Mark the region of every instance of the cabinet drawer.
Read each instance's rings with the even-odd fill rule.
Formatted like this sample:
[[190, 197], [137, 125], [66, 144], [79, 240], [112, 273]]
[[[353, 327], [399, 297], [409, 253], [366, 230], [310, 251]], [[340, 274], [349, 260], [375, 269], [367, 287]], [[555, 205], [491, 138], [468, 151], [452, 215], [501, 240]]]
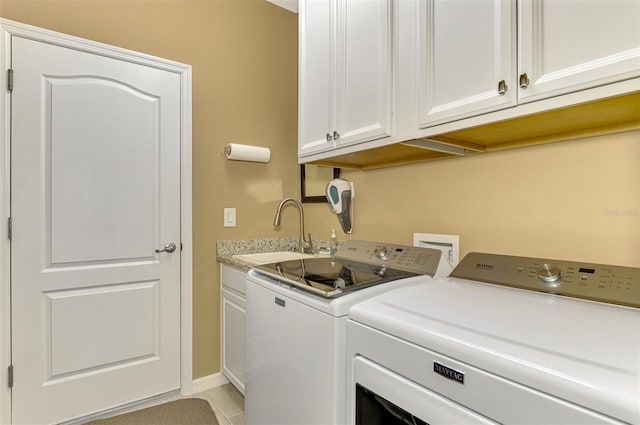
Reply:
[[221, 264], [221, 282], [223, 286], [230, 288], [239, 293], [244, 295], [246, 291], [246, 279], [247, 273], [243, 271]]

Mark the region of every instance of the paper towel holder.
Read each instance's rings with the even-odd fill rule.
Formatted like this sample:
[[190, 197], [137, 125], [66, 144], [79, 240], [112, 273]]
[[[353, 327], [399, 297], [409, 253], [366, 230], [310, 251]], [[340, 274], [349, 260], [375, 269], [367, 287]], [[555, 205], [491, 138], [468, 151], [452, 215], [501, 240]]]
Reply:
[[225, 146], [223, 154], [228, 160], [239, 161], [265, 163], [270, 162], [271, 156], [271, 152], [269, 148], [265, 147], [232, 143], [230, 143]]
[[[306, 203], [326, 203], [327, 201], [325, 193], [326, 184], [331, 180], [340, 177], [340, 168], [334, 168], [323, 166], [319, 166], [311, 164], [301, 164], [300, 167], [301, 193], [301, 202]], [[321, 175], [317, 175], [316, 171], [321, 171]], [[308, 171], [305, 167], [311, 167]]]

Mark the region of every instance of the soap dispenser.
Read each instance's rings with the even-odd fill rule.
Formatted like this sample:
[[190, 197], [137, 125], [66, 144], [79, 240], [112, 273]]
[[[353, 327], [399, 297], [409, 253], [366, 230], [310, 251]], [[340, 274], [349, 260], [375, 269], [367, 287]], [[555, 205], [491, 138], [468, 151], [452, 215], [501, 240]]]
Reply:
[[332, 258], [334, 256], [338, 248], [338, 243], [335, 231], [335, 229], [332, 229], [331, 239], [330, 240], [330, 245], [329, 254]]

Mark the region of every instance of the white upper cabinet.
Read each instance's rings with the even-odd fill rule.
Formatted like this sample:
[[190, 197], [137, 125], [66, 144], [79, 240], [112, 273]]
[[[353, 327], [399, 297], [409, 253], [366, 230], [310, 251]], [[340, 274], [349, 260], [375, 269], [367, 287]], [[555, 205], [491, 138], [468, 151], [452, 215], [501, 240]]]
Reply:
[[516, 1], [500, 0], [417, 0], [418, 9], [418, 88], [419, 128], [424, 128], [533, 101], [578, 91], [639, 76], [640, 72], [640, 0], [620, 0], [613, 2], [605, 0], [522, 0]]
[[637, 99], [640, 93], [640, 0], [301, 0], [299, 35], [299, 162], [366, 169], [504, 149], [519, 146], [637, 129]]
[[331, 150], [338, 147], [386, 137], [391, 134], [392, 59], [391, 48], [391, 0], [300, 0], [299, 20], [299, 156]]
[[514, 2], [501, 0], [425, 0], [418, 2], [418, 67], [419, 97], [418, 101], [420, 128], [469, 116], [492, 111], [515, 105], [517, 100], [516, 79], [516, 10]]
[[640, 76], [640, 0], [595, 0], [587, 1], [565, 0], [519, 0], [519, 79], [521, 83], [519, 102], [527, 102]]

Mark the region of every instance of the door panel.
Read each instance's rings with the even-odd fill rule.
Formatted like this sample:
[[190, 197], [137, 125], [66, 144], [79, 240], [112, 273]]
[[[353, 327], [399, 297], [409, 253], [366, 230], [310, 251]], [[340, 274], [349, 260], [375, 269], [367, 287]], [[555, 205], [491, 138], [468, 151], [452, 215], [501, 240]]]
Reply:
[[[51, 373], [48, 381], [94, 371], [98, 369], [158, 357], [159, 327], [159, 281], [139, 282], [93, 288], [85, 288], [45, 293], [47, 302], [45, 320], [50, 323], [50, 334], [45, 337], [56, 343], [51, 346]], [[84, 350], [77, 350], [77, 341], [82, 341]]]
[[12, 423], [57, 423], [180, 388], [180, 249], [171, 254], [153, 251], [171, 241], [180, 246], [180, 76], [172, 72], [13, 36], [12, 41], [12, 67], [14, 71], [14, 89], [12, 93], [12, 359], [16, 376], [12, 393]]
[[[51, 167], [50, 203], [51, 264], [150, 257], [157, 236], [157, 196], [160, 108], [159, 98], [139, 92], [121, 83], [97, 78], [46, 78], [45, 103], [45, 133], [47, 149], [44, 162]], [[90, 126], [78, 126], [77, 122], [96, 123]]]

